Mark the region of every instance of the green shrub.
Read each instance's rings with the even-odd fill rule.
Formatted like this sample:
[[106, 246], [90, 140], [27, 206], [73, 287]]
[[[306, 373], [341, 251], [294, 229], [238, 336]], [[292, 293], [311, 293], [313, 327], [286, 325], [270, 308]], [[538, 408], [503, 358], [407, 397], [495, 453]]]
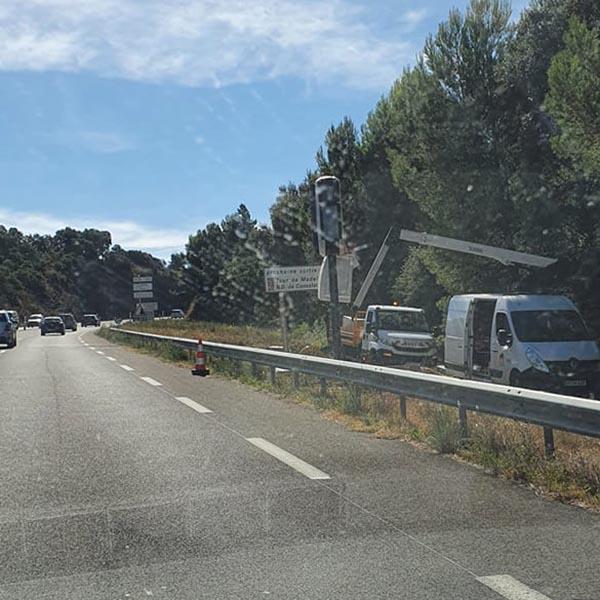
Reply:
[[441, 454], [453, 453], [457, 451], [461, 445], [462, 441], [456, 410], [445, 406], [435, 406], [430, 412], [428, 421], [429, 429], [429, 433], [428, 442]]

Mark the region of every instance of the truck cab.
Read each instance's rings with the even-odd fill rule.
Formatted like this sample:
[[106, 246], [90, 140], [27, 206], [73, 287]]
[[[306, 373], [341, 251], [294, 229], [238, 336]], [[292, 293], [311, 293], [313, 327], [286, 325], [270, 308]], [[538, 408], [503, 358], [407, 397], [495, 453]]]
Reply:
[[445, 353], [444, 363], [448, 372], [461, 376], [486, 379], [493, 382], [581, 396], [597, 395], [600, 378], [600, 349], [590, 334], [579, 312], [571, 300], [563, 296], [528, 294], [507, 295], [483, 294], [455, 296], [450, 300], [446, 322]]
[[381, 305], [369, 305], [366, 311], [361, 346], [361, 354], [363, 361], [379, 364], [398, 365], [408, 363], [425, 363], [433, 359], [435, 352], [434, 339], [422, 308]]

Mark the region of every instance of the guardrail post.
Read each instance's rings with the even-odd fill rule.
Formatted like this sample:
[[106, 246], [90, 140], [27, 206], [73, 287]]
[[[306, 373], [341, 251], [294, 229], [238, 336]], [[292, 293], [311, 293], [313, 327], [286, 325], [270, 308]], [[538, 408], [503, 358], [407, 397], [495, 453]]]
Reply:
[[408, 419], [407, 418], [406, 397], [404, 396], [400, 396], [399, 401], [400, 417], [404, 420]]
[[239, 378], [242, 370], [241, 368], [242, 366], [240, 361], [234, 359], [232, 369], [234, 376], [234, 377]]
[[554, 458], [555, 452], [555, 448], [553, 430], [551, 427], [543, 427], [544, 437], [544, 448], [545, 456], [548, 460]]
[[464, 440], [468, 439], [469, 434], [468, 430], [468, 426], [467, 411], [466, 407], [459, 402], [458, 408], [459, 414], [459, 425], [461, 437]]
[[296, 390], [298, 390], [300, 387], [300, 374], [298, 371], [294, 371], [293, 374], [293, 385]]
[[320, 382], [319, 395], [325, 397], [327, 394], [327, 386], [326, 379], [321, 377]]
[[276, 367], [272, 366], [270, 368], [270, 383], [271, 385], [275, 385], [276, 383]]

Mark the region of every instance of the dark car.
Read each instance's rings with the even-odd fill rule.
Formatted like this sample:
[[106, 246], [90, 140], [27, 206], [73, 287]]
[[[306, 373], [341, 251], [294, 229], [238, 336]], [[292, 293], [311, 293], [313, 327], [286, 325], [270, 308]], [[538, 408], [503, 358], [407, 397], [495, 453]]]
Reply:
[[59, 317], [63, 320], [65, 327], [65, 329], [69, 329], [73, 331], [77, 331], [77, 323], [72, 313], [64, 313], [64, 314], [60, 314]]
[[83, 327], [92, 326], [99, 326], [100, 324], [100, 320], [97, 314], [93, 314], [89, 313], [91, 314], [84, 314], [82, 318], [81, 324]]
[[65, 325], [61, 317], [57, 316], [50, 316], [44, 318], [40, 326], [40, 330], [42, 337], [49, 333], [58, 333], [65, 336]]
[[17, 344], [17, 330], [18, 328], [11, 318], [10, 314], [6, 311], [0, 311], [0, 344], [4, 344], [13, 349]]

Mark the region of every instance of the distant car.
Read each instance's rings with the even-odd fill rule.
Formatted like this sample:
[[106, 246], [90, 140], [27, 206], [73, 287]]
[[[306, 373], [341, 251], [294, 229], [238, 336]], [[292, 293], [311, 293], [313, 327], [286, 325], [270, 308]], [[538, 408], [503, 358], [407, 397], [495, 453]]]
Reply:
[[62, 314], [59, 314], [59, 317], [63, 320], [65, 327], [65, 329], [69, 329], [73, 331], [77, 331], [77, 323], [74, 317], [71, 313], [66, 313]]
[[42, 337], [49, 333], [60, 333], [61, 335], [65, 335], [65, 324], [60, 316], [50, 316], [44, 318], [40, 326], [40, 330]]
[[174, 319], [181, 319], [185, 318], [185, 315], [182, 309], [173, 309], [172, 311], [171, 309], [170, 317]]
[[88, 313], [90, 314], [85, 314], [83, 315], [81, 323], [82, 327], [93, 326], [99, 326], [101, 323], [99, 318], [97, 314]]
[[26, 327], [40, 327], [41, 323], [43, 319], [44, 318], [42, 314], [33, 314], [28, 317], [26, 324]]
[[13, 349], [17, 344], [17, 325], [12, 320], [8, 311], [0, 311], [0, 344], [4, 344]]

